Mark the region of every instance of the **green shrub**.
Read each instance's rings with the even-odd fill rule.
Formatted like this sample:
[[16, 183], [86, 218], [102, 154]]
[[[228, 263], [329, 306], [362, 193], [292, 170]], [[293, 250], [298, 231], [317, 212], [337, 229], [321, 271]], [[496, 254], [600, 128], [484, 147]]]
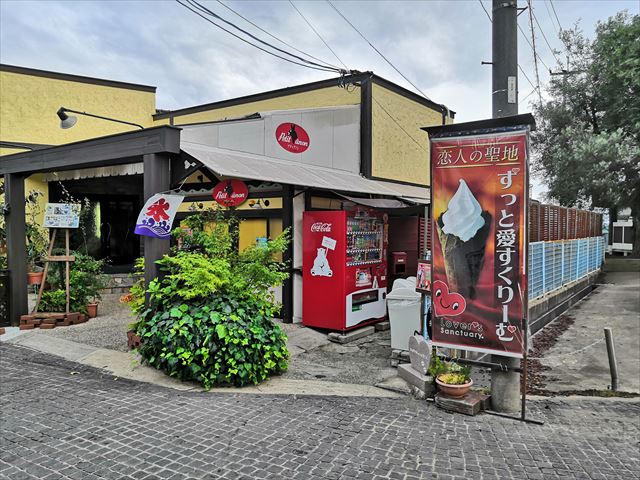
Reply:
[[237, 218], [225, 218], [221, 211], [209, 211], [189, 217], [185, 222], [189, 230], [176, 229], [174, 233], [179, 245], [157, 262], [163, 275], [161, 279], [155, 279], [145, 288], [149, 298], [149, 308], [139, 313], [143, 290], [132, 292], [132, 303], [137, 302], [134, 311], [139, 314], [136, 330], [142, 341], [139, 351], [144, 361], [174, 377], [200, 382], [206, 390], [215, 384], [229, 384], [240, 386], [259, 383], [269, 376], [286, 370], [289, 353], [286, 347], [286, 336], [280, 327], [272, 322], [279, 310], [270, 289], [281, 284], [287, 277], [286, 264], [274, 260], [286, 247], [289, 240], [287, 231], [265, 245], [249, 247], [242, 252], [237, 251]]
[[65, 312], [66, 306], [66, 291], [61, 289], [51, 290], [43, 291], [40, 303], [39, 302], [38, 310], [42, 312]]
[[464, 375], [460, 373], [445, 373], [438, 376], [438, 379], [442, 382], [449, 385], [462, 385], [468, 382], [468, 378]]
[[148, 311], [137, 329], [142, 341], [139, 352], [148, 364], [182, 380], [192, 380], [203, 384], [207, 390], [214, 384], [230, 384], [241, 386], [252, 383], [257, 384], [264, 380], [271, 374], [286, 371], [288, 354], [285, 335], [278, 325], [272, 322], [273, 309], [264, 302], [257, 302], [252, 294], [240, 299], [218, 294], [205, 301], [185, 303], [176, 302], [171, 308], [154, 312]]

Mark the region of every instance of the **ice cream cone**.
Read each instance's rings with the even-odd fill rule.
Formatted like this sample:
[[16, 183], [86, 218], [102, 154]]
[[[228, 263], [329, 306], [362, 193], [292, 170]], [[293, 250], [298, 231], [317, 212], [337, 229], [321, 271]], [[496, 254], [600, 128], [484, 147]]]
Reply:
[[465, 242], [455, 235], [444, 233], [442, 215], [439, 216], [436, 223], [438, 236], [442, 249], [448, 286], [450, 291], [459, 293], [466, 298], [474, 299], [476, 294], [476, 286], [484, 261], [486, 243], [490, 230], [492, 215], [487, 211], [483, 211], [481, 215], [484, 221], [483, 226], [477, 230], [475, 234]]

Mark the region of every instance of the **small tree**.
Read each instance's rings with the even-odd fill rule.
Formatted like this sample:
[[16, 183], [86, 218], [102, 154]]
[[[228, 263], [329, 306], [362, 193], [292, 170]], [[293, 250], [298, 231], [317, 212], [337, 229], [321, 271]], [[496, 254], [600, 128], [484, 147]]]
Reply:
[[620, 13], [597, 26], [595, 40], [589, 41], [579, 29], [563, 31], [562, 38], [569, 55], [568, 75], [552, 78], [549, 87], [550, 100], [536, 108], [538, 128], [533, 137], [536, 170], [543, 178], [549, 189], [549, 195], [564, 205], [608, 209], [613, 213], [620, 207], [631, 207], [635, 228], [634, 254], [640, 254], [640, 43], [640, 16]]

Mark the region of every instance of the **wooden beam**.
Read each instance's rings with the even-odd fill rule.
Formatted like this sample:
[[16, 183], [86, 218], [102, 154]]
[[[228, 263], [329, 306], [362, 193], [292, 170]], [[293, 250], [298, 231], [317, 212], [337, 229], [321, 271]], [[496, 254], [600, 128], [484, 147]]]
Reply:
[[[171, 181], [170, 170], [170, 155], [166, 153], [146, 154], [143, 158], [144, 166], [144, 197], [145, 201], [155, 194], [169, 190]], [[149, 285], [151, 281], [159, 276], [159, 269], [155, 262], [170, 250], [170, 241], [144, 236], [145, 281], [145, 285]]]
[[161, 126], [97, 138], [29, 152], [25, 152], [4, 156], [0, 165], [0, 175], [6, 175], [12, 173], [20, 173], [26, 176], [33, 173], [72, 170], [76, 169], [114, 165], [139, 161], [142, 155], [161, 153], [180, 153], [180, 128], [168, 126]]
[[60, 255], [56, 256], [46, 256], [44, 257], [44, 261], [51, 262], [75, 262], [75, 256], [73, 255]]
[[5, 201], [7, 209], [5, 213], [7, 253], [10, 278], [9, 320], [13, 326], [19, 325], [19, 317], [28, 313], [27, 279], [26, 236], [25, 203], [25, 177], [17, 174], [7, 174], [5, 178]]

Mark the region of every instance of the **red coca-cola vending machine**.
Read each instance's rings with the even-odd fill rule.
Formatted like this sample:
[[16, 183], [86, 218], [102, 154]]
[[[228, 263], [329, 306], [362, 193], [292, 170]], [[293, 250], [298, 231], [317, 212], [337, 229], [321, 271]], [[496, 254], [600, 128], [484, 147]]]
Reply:
[[387, 239], [388, 235], [387, 216], [369, 209], [359, 208], [352, 211], [315, 211], [303, 212], [303, 325], [339, 331], [345, 331], [366, 323], [373, 323], [386, 317], [387, 270]]

